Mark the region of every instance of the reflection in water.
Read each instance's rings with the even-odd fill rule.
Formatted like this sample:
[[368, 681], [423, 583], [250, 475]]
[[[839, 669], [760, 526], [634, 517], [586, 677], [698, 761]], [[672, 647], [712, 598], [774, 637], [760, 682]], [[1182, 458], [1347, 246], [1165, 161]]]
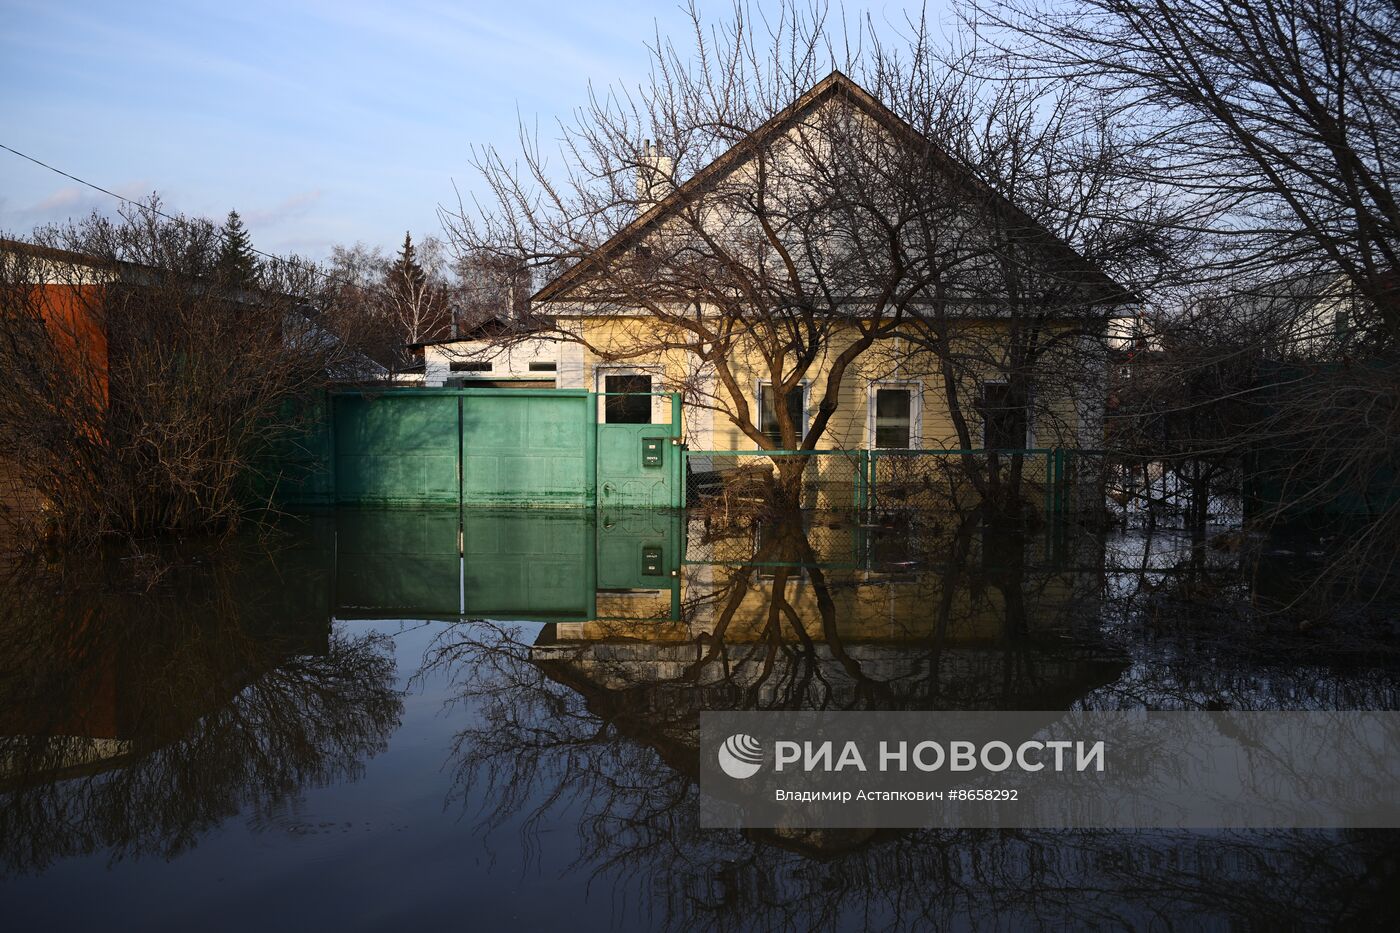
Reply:
[[194, 845], [210, 827], [239, 812], [262, 813], [306, 787], [353, 779], [366, 758], [381, 750], [397, 722], [402, 700], [393, 688], [394, 665], [382, 635], [347, 637], [330, 630], [328, 548], [283, 541], [271, 552], [254, 548], [220, 555], [216, 562], [181, 562], [154, 581], [141, 568], [157, 559], [148, 555], [107, 564], [69, 566], [12, 580], [0, 617], [4, 651], [0, 679], [0, 851], [6, 872], [39, 870], [56, 858], [106, 849], [114, 856], [151, 854], [169, 858]]
[[[406, 812], [428, 799], [416, 829], [421, 847], [379, 877], [387, 893], [412, 882], [422, 862], [447, 859], [456, 876], [509, 879], [516, 868], [487, 847], [515, 840], [523, 863], [550, 857], [560, 870], [611, 886], [614, 900], [551, 903], [553, 921], [686, 928], [1141, 926], [1364, 924], [1381, 918], [1399, 871], [1393, 834], [839, 830], [814, 832], [701, 830], [697, 825], [698, 715], [704, 709], [856, 709], [860, 710], [1396, 707], [1396, 676], [1372, 653], [1348, 667], [1291, 643], [1236, 642], [1163, 623], [1171, 569], [1120, 540], [1068, 529], [1025, 528], [972, 513], [910, 514], [879, 523], [843, 513], [796, 513], [733, 526], [659, 513], [466, 513], [364, 510], [308, 521], [265, 547], [254, 542], [165, 566], [145, 559], [33, 573], [8, 582], [0, 619], [0, 851], [10, 878], [41, 874], [62, 858], [181, 854], [196, 844], [228, 845], [213, 829], [237, 816], [257, 820], [323, 785], [372, 784], [365, 796]], [[396, 671], [392, 643], [382, 618], [443, 619], [420, 665]], [[447, 746], [424, 760], [388, 741], [403, 716], [431, 702], [415, 737]], [[445, 793], [469, 816], [446, 844], [458, 816], [439, 810]], [[392, 762], [387, 777], [363, 774], [371, 756]], [[442, 892], [437, 925], [460, 918]], [[447, 717], [432, 690], [447, 690]]]
[[[581, 849], [576, 866], [612, 880], [623, 892], [648, 891], [646, 906], [657, 925], [795, 929], [841, 926], [1001, 926], [1009, 929], [1074, 922], [1114, 926], [1239, 921], [1270, 926], [1380, 919], [1397, 873], [1394, 838], [1386, 833], [851, 830], [701, 830], [698, 819], [698, 713], [723, 709], [1091, 709], [1130, 705], [1132, 691], [1246, 708], [1318, 705], [1285, 680], [1278, 695], [1226, 666], [1197, 665], [1188, 681], [1135, 661], [1101, 636], [1097, 620], [1105, 616], [1102, 542], [1056, 540], [968, 515], [956, 521], [912, 518], [890, 527], [862, 528], [841, 516], [772, 517], [762, 525], [715, 535], [692, 521], [681, 585], [682, 616], [550, 623], [533, 636], [522, 626], [493, 622], [446, 633], [433, 648], [427, 668], [451, 671], [463, 703], [481, 711], [455, 745], [457, 792], [463, 802], [489, 800], [487, 825], [521, 818], [537, 828], [575, 811]], [[1393, 702], [1393, 678], [1378, 679], [1371, 701]]]

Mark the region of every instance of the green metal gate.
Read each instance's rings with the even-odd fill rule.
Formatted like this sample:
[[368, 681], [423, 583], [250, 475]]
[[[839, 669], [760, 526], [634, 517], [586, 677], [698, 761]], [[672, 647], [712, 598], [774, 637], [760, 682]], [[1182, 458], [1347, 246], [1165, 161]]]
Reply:
[[593, 408], [587, 393], [547, 390], [505, 390], [471, 390], [459, 396], [461, 412], [462, 503], [467, 506], [499, 505], [590, 506], [595, 482], [595, 445]]
[[605, 507], [640, 508], [677, 507], [684, 504], [682, 448], [680, 444], [680, 396], [672, 394], [670, 423], [634, 424], [597, 424], [598, 505]]
[[670, 395], [672, 415], [669, 424], [600, 424], [597, 417], [599, 394], [579, 390], [443, 389], [391, 389], [376, 393], [342, 392], [333, 395], [330, 407], [330, 474], [336, 503], [373, 506], [608, 507], [675, 508], [684, 504], [679, 426], [679, 395]]
[[376, 397], [354, 394], [335, 395], [331, 407], [335, 489], [335, 501], [345, 503], [391, 505], [457, 505], [460, 496], [458, 467], [460, 435], [457, 397], [446, 393], [426, 392], [419, 394], [386, 393]]
[[335, 611], [340, 618], [431, 617], [473, 617], [575, 621], [600, 619], [599, 595], [641, 590], [666, 594], [667, 618], [679, 619], [682, 515], [672, 511], [568, 509], [536, 510], [363, 508], [341, 510], [335, 517]]

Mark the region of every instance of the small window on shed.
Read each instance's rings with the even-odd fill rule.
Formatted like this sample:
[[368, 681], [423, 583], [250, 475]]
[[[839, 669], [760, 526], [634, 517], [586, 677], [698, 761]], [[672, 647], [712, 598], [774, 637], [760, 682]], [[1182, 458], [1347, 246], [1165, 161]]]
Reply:
[[455, 361], [450, 363], [450, 372], [488, 372], [492, 371], [493, 366], [490, 361]]
[[557, 370], [557, 363], [554, 361], [533, 361], [528, 364], [529, 371], [538, 372], [553, 372]]

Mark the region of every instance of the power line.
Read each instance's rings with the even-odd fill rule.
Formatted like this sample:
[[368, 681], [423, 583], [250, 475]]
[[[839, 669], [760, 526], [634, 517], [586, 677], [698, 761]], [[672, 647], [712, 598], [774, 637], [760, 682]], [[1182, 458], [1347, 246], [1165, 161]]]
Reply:
[[[148, 204], [131, 199], [65, 171], [0, 142], [0, 148], [43, 168], [122, 202], [153, 213], [157, 216], [176, 224], [189, 224], [186, 218], [170, 215]], [[357, 283], [347, 279], [343, 279], [323, 271], [313, 262], [301, 262], [301, 267], [328, 282], [343, 286], [356, 287]], [[248, 249], [255, 254], [273, 262], [293, 265], [292, 260], [248, 245]], [[491, 286], [474, 286], [459, 282], [457, 288], [472, 291], [489, 291]], [[227, 243], [227, 236], [221, 228], [215, 227], [213, 232]]]
[[[131, 199], [65, 171], [0, 142], [0, 148], [43, 168], [130, 205], [149, 211], [162, 218], [173, 223], [183, 224], [189, 222], [184, 218], [170, 215], [150, 205]], [[248, 245], [250, 251], [271, 261], [282, 263], [291, 263], [289, 259], [269, 253]], [[307, 266], [313, 273], [331, 281], [338, 281], [313, 266]], [[215, 234], [227, 242], [227, 237], [221, 228], [215, 228]]]

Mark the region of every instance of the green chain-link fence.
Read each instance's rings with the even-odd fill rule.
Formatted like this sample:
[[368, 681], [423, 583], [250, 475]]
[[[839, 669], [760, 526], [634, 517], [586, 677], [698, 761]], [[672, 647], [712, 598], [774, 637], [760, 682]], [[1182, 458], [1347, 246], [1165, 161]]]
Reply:
[[985, 496], [1013, 491], [1024, 501], [1049, 514], [1076, 510], [1095, 501], [1097, 459], [1092, 452], [1055, 448], [1009, 450], [898, 449], [790, 451], [686, 451], [687, 502], [734, 510], [766, 502], [779, 480], [783, 465], [803, 460], [800, 499], [802, 508], [831, 509], [926, 510], [973, 505]]

